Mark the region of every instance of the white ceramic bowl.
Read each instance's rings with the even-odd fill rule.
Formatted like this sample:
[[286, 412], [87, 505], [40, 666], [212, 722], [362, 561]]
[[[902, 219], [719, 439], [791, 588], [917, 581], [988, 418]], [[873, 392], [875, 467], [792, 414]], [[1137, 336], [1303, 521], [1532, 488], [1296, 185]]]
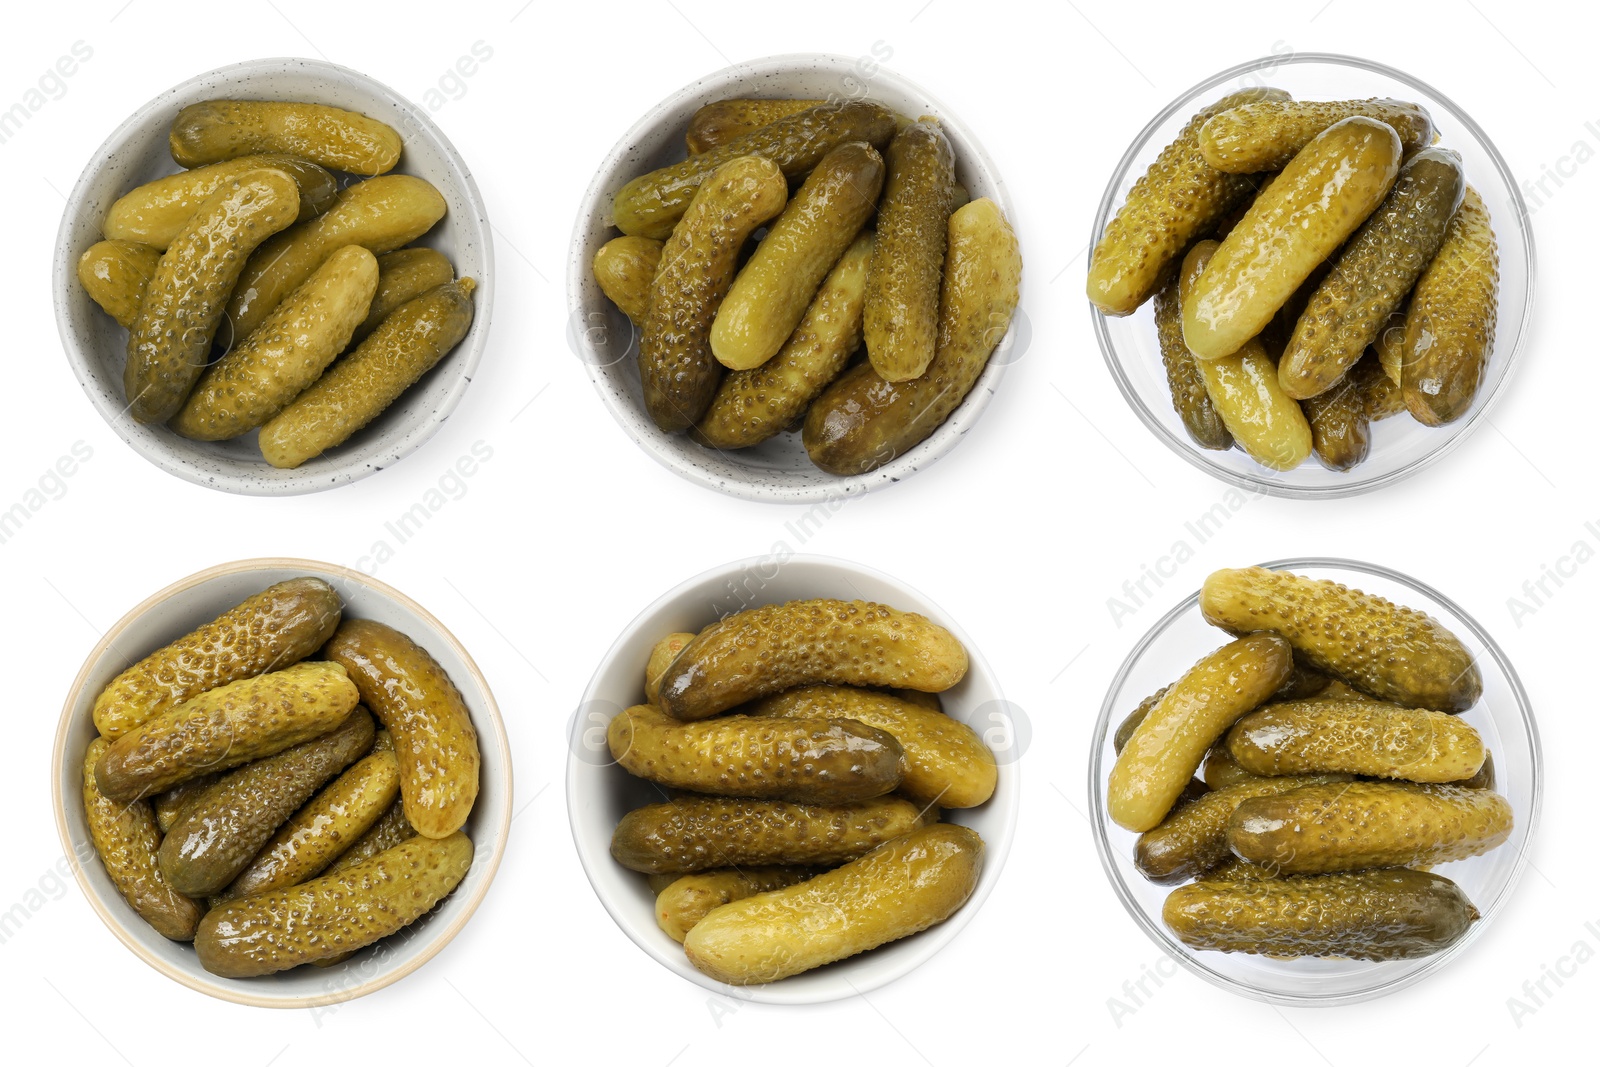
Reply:
[[1016, 318], [970, 394], [931, 436], [903, 455], [869, 473], [842, 477], [829, 474], [812, 465], [797, 433], [783, 433], [755, 448], [723, 452], [702, 447], [684, 436], [661, 433], [644, 410], [637, 361], [637, 340], [632, 324], [601, 292], [591, 270], [596, 251], [619, 232], [609, 222], [613, 195], [632, 178], [686, 158], [684, 135], [690, 118], [702, 105], [727, 98], [871, 99], [908, 116], [936, 115], [953, 147], [957, 176], [973, 196], [994, 199], [1014, 227], [1018, 223], [1003, 181], [972, 132], [950, 110], [917, 85], [868, 59], [808, 53], [777, 56], [736, 64], [691, 83], [650, 109], [619, 141], [599, 167], [578, 211], [568, 267], [569, 345], [584, 363], [605, 405], [623, 428], [653, 459], [695, 483], [746, 499], [780, 502], [811, 502], [869, 491], [902, 480], [948, 453], [977, 421], [1016, 352]]
[[[59, 334], [72, 369], [100, 415], [133, 449], [170, 474], [216, 489], [249, 495], [287, 495], [318, 491], [351, 482], [394, 464], [426, 441], [452, 412], [471, 381], [486, 344], [494, 301], [492, 235], [484, 203], [467, 165], [423, 109], [365, 75], [325, 61], [300, 58], [272, 58], [237, 63], [186, 80], [140, 107], [95, 151], [69, 198], [58, 234], [53, 267], [54, 301]], [[101, 237], [100, 227], [110, 203], [139, 184], [178, 171], [168, 152], [168, 131], [173, 117], [187, 104], [214, 98], [298, 100], [325, 104], [360, 112], [390, 124], [404, 136], [405, 148], [396, 171], [427, 179], [446, 197], [447, 215], [417, 243], [438, 249], [453, 262], [458, 276], [476, 279], [474, 322], [461, 343], [385, 412], [341, 446], [293, 470], [274, 469], [261, 457], [254, 432], [229, 442], [190, 442], [165, 427], [140, 424], [127, 415], [122, 380], [128, 334], [90, 299], [76, 278], [77, 259]]]
[[946, 811], [944, 820], [972, 827], [986, 842], [985, 862], [976, 890], [961, 910], [943, 924], [869, 952], [768, 985], [731, 988], [694, 969], [681, 946], [658, 927], [646, 876], [618, 865], [609, 850], [614, 828], [626, 812], [661, 799], [658, 789], [616, 766], [606, 747], [605, 726], [621, 709], [643, 702], [643, 671], [651, 647], [671, 632], [696, 632], [730, 612], [803, 598], [865, 599], [920, 613], [951, 630], [965, 645], [971, 664], [965, 680], [942, 695], [945, 710], [984, 734], [1011, 730], [1010, 713], [996, 679], [978, 649], [949, 617], [918, 591], [882, 573], [843, 560], [803, 555], [746, 559], [705, 572], [664, 594], [631, 622], [603, 658], [570, 724], [566, 799], [573, 836], [582, 865], [600, 901], [623, 931], [645, 952], [673, 972], [705, 988], [763, 1003], [799, 1004], [841, 999], [870, 991], [912, 971], [955, 937], [981, 906], [1000, 877], [1014, 831], [1019, 798], [1019, 771], [1007, 751], [996, 751], [1000, 772], [995, 795], [981, 807]]
[[1288, 90], [1296, 99], [1345, 99], [1378, 96], [1414, 101], [1428, 109], [1440, 134], [1440, 145], [1460, 152], [1467, 179], [1484, 198], [1498, 242], [1501, 279], [1498, 322], [1493, 348], [1477, 396], [1467, 413], [1446, 427], [1430, 428], [1403, 414], [1374, 424], [1368, 460], [1346, 472], [1328, 470], [1313, 455], [1293, 471], [1279, 472], [1262, 467], [1240, 450], [1213, 451], [1200, 448], [1189, 438], [1173, 408], [1158, 345], [1151, 301], [1127, 318], [1110, 317], [1091, 309], [1095, 331], [1109, 368], [1130, 406], [1151, 431], [1185, 460], [1228, 483], [1281, 496], [1323, 498], [1351, 495], [1396, 482], [1443, 458], [1484, 420], [1515, 364], [1531, 320], [1535, 281], [1535, 258], [1532, 229], [1516, 177], [1481, 127], [1449, 98], [1402, 71], [1356, 57], [1315, 53], [1267, 56], [1217, 73], [1181, 95], [1152, 119], [1131, 144], [1111, 177], [1095, 219], [1092, 241], [1096, 243], [1131, 186], [1197, 111], [1232, 91], [1268, 85]]
[[1461, 938], [1437, 955], [1404, 961], [1285, 960], [1253, 955], [1195, 951], [1177, 939], [1161, 920], [1162, 905], [1173, 888], [1148, 882], [1131, 861], [1137, 836], [1113, 824], [1105, 808], [1106, 785], [1115, 759], [1113, 736], [1117, 725], [1146, 696], [1177, 679], [1201, 657], [1232, 639], [1203, 620], [1196, 592], [1159, 619], [1129, 655], [1110, 687], [1096, 725], [1090, 763], [1089, 791], [1095, 840], [1105, 870], [1127, 911], [1166, 954], [1215, 985], [1256, 1000], [1296, 1006], [1320, 1006], [1374, 999], [1424, 979], [1466, 951], [1504, 909], [1526, 864], [1528, 848], [1539, 821], [1543, 788], [1541, 745], [1531, 706], [1512, 665], [1487, 632], [1453, 602], [1415, 579], [1382, 567], [1345, 559], [1309, 558], [1274, 561], [1263, 566], [1348, 585], [1430, 614], [1459, 637], [1474, 656], [1484, 680], [1483, 698], [1461, 717], [1477, 729], [1493, 756], [1497, 791], [1507, 798], [1514, 812], [1515, 827], [1507, 842], [1482, 856], [1437, 866], [1434, 871], [1458, 883], [1483, 916]]
[[[350, 1000], [383, 988], [421, 967], [459, 933], [483, 899], [498, 868], [506, 844], [512, 812], [512, 767], [503, 721], [486, 680], [462, 645], [425, 609], [395, 589], [346, 567], [300, 559], [266, 558], [224, 563], [185, 578], [148, 597], [109, 629], [89, 655], [69, 691], [55, 739], [52, 776], [53, 802], [62, 844], [89, 903], [119, 941], [156, 970], [187, 987], [227, 1001], [261, 1007], [312, 1007]], [[309, 966], [251, 979], [221, 978], [202, 968], [191, 945], [170, 941], [158, 934], [131, 909], [111, 883], [89, 839], [81, 799], [81, 771], [85, 751], [97, 734], [92, 718], [93, 700], [123, 668], [276, 582], [299, 576], [319, 577], [331, 583], [343, 598], [346, 617], [373, 619], [403, 631], [436, 658], [460, 690], [477, 729], [481, 758], [479, 797], [464, 830], [474, 841], [475, 855], [467, 877], [433, 911], [399, 933], [328, 969]], [[100, 951], [116, 951], [108, 942]]]

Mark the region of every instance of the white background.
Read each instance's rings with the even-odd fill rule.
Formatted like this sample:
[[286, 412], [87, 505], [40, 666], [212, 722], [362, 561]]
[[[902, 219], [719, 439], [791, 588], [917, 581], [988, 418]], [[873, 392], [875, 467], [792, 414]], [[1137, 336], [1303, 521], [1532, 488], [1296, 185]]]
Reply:
[[[655, 1064], [843, 1057], [864, 1062], [1237, 1062], [1233, 1042], [1304, 1062], [1365, 1063], [1375, 1052], [1423, 1053], [1439, 1064], [1523, 1063], [1583, 1047], [1600, 989], [1600, 920], [1592, 830], [1598, 726], [1588, 608], [1600, 591], [1600, 565], [1583, 564], [1536, 613], [1514, 619], [1507, 600], [1583, 541], [1600, 546], [1593, 487], [1595, 194], [1600, 188], [1600, 79], [1584, 14], [1501, 0], [1423, 6], [1343, 0], [1222, 5], [957, 3], [952, 0], [760, 6], [746, 2], [346, 4], [281, 0], [232, 4], [111, 0], [10, 9], [0, 42], [0, 110], [81, 40], [94, 54], [0, 151], [4, 205], [5, 418], [0, 419], [0, 508], [9, 507], [80, 440], [94, 455], [0, 552], [8, 654], [4, 717], [11, 811], [0, 869], [0, 911], [22, 903], [29, 918], [0, 945], [0, 994], [12, 1056], [155, 1065], [193, 1051], [244, 1065], [385, 1052], [408, 1059]], [[270, 1012], [218, 1003], [160, 978], [119, 946], [59, 869], [48, 787], [50, 740], [67, 686], [99, 632], [152, 590], [208, 564], [254, 555], [302, 555], [351, 565], [478, 440], [494, 456], [378, 575], [429, 606], [470, 648], [496, 690], [512, 735], [520, 810], [497, 882], [472, 924], [434, 962], [396, 986], [328, 1013]], [[948, 459], [890, 490], [847, 504], [802, 546], [783, 527], [799, 510], [744, 503], [694, 487], [655, 465], [614, 426], [564, 339], [563, 266], [575, 207], [597, 161], [641, 112], [684, 83], [735, 60], [804, 49], [865, 56], [881, 41], [895, 70], [923, 84], [975, 129], [1011, 186], [1027, 266], [1024, 298], [1034, 337], [979, 426]], [[922, 589], [963, 624], [1032, 721], [1020, 826], [1002, 883], [962, 936], [917, 972], [864, 998], [805, 1010], [741, 1006], [675, 978], [636, 950], [599, 907], [575, 860], [562, 801], [566, 719], [617, 630], [664, 589], [716, 563], [769, 550], [777, 540], [878, 566]], [[1502, 642], [1531, 692], [1547, 745], [1546, 820], [1513, 905], [1465, 955], [1431, 981], [1372, 1004], [1337, 1010], [1279, 1010], [1238, 999], [1171, 968], [1117, 904], [1097, 863], [1083, 814], [1090, 729], [1109, 678], [1139, 633], [1213, 568], [1299, 554], [1351, 555], [1403, 569], [1455, 598]], [[1090, 220], [1114, 161], [1149, 116], [1193, 83], [1226, 65], [1283, 49], [1350, 52], [1399, 66], [1443, 90], [1482, 123], [1522, 178], [1565, 172], [1534, 205], [1540, 264], [1537, 323], [1493, 418], [1443, 464], [1384, 492], [1320, 504], [1254, 499], [1204, 546], [1183, 528], [1226, 492], [1153, 439], [1121, 400], [1096, 349], [1081, 285]], [[499, 299], [487, 358], [456, 416], [418, 453], [358, 485], [287, 501], [228, 497], [166, 476], [127, 449], [96, 416], [59, 353], [46, 271], [63, 199], [96, 146], [136, 105], [192, 73], [259, 55], [319, 55], [363, 71], [419, 101], [480, 40], [494, 53], [433, 116], [473, 166], [496, 227]], [[1197, 551], [1147, 606], [1116, 628], [1105, 601], [1184, 539]], [[1171, 975], [1135, 1004], [1122, 987], [1157, 966]], [[1522, 988], [1550, 967], [1569, 973], [1534, 1005]]]

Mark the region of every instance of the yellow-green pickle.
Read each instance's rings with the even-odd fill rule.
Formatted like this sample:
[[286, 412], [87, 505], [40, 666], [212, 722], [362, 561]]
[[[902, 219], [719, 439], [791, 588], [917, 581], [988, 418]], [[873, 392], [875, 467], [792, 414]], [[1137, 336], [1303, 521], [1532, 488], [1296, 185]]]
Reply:
[[1289, 775], [1330, 771], [1419, 782], [1450, 783], [1470, 778], [1481, 767], [1486, 753], [1476, 730], [1456, 716], [1369, 700], [1313, 700], [1273, 704], [1249, 714], [1234, 724], [1225, 740], [1230, 753], [1244, 770], [1261, 775]]
[[1264, 100], [1243, 104], [1218, 113], [1201, 128], [1198, 140], [1202, 156], [1213, 166], [1228, 173], [1249, 174], [1279, 170], [1289, 163], [1311, 140], [1334, 123], [1357, 115], [1381, 121], [1395, 130], [1406, 153], [1428, 147], [1435, 135], [1430, 115], [1417, 104], [1395, 100], [1374, 98], [1365, 100], [1331, 101]]
[[699, 154], [720, 146], [737, 137], [756, 131], [776, 121], [824, 104], [824, 99], [729, 99], [710, 103], [699, 108], [691, 118], [686, 135], [686, 145], [690, 154]]
[[789, 866], [733, 868], [712, 870], [681, 876], [661, 875], [668, 882], [658, 892], [655, 906], [658, 925], [674, 940], [682, 943], [690, 930], [714, 909], [737, 900], [802, 882], [818, 873], [816, 868]]
[[1435, 426], [1455, 421], [1467, 412], [1478, 392], [1495, 333], [1498, 308], [1498, 247], [1486, 206], [1478, 193], [1469, 186], [1436, 257], [1418, 282], [1406, 320], [1400, 360], [1401, 380], [1405, 403], [1413, 416], [1426, 425]]
[[148, 285], [160, 262], [161, 253], [153, 247], [125, 240], [103, 240], [87, 248], [77, 263], [77, 277], [89, 296], [122, 327], [130, 328], [136, 319]]
[[305, 159], [327, 168], [365, 176], [382, 174], [396, 166], [404, 144], [397, 130], [365, 115], [330, 106], [304, 102], [218, 99], [188, 105], [174, 118], [168, 140], [173, 161], [188, 169], [252, 153], [275, 152]]
[[1175, 278], [1155, 295], [1154, 316], [1160, 350], [1174, 407], [1191, 439], [1203, 449], [1225, 451], [1233, 447], [1234, 439], [1208, 392], [1194, 357], [1183, 340], [1179, 280]]

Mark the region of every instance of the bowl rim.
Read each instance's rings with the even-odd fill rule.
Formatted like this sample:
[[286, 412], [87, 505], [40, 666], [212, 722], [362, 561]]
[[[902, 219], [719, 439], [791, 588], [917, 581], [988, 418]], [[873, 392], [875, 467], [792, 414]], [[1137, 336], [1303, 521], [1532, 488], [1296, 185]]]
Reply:
[[[1418, 473], [1447, 456], [1487, 419], [1520, 364], [1531, 327], [1536, 294], [1537, 260], [1531, 218], [1517, 180], [1501, 152], [1480, 125], [1453, 100], [1424, 81], [1397, 68], [1363, 57], [1331, 52], [1298, 52], [1264, 56], [1229, 67], [1196, 83], [1167, 104], [1137, 134], [1116, 165], [1107, 184], [1095, 216], [1088, 246], [1092, 252], [1120, 200], [1119, 186], [1150, 138], [1194, 96], [1246, 74], [1293, 65], [1317, 63], [1351, 67], [1393, 79], [1438, 101], [1478, 140], [1510, 195], [1527, 270], [1522, 317], [1516, 325], [1516, 338], [1497, 380], [1489, 384], [1479, 406], [1455, 432], [1444, 436], [1416, 459], [1387, 473], [1338, 481], [1325, 487], [1287, 484], [1268, 471], [1236, 471], [1213, 462], [1189, 441], [1172, 431], [1148, 407], [1125, 372], [1109, 334], [1109, 316], [1088, 304], [1095, 335], [1104, 359], [1124, 399], [1142, 423], [1169, 448], [1193, 466], [1226, 483], [1248, 490], [1293, 499], [1333, 499], [1347, 497], [1386, 487]], [[1506, 325], [1502, 320], [1496, 328], [1497, 342]]]
[[1303, 568], [1339, 569], [1383, 579], [1415, 591], [1451, 612], [1480, 644], [1505, 677], [1526, 732], [1531, 761], [1530, 786], [1532, 799], [1525, 817], [1526, 834], [1503, 886], [1463, 936], [1406, 974], [1375, 986], [1338, 995], [1305, 995], [1262, 989], [1222, 975], [1201, 963], [1195, 951], [1172, 941], [1135, 899], [1117, 866], [1106, 830], [1106, 802], [1100, 784], [1115, 698], [1138, 661], [1178, 617], [1198, 607], [1200, 589], [1189, 595], [1157, 619], [1127, 655], [1109, 684], [1095, 726], [1090, 752], [1088, 787], [1092, 832], [1103, 869], [1119, 901], [1141, 929], [1167, 956], [1216, 987], [1257, 1002], [1294, 1007], [1330, 1007], [1374, 1000], [1424, 980], [1454, 960], [1486, 930], [1512, 897], [1529, 862], [1528, 854], [1537, 835], [1543, 806], [1544, 775], [1542, 743], [1530, 700], [1512, 663], [1488, 632], [1456, 602], [1427, 584], [1393, 568], [1344, 557], [1308, 556], [1269, 560], [1257, 566], [1276, 571], [1297, 571]]
[[[503, 859], [513, 815], [514, 778], [511, 751], [501, 712], [486, 679], [462, 643], [434, 615], [404, 593], [360, 571], [342, 565], [295, 557], [255, 557], [215, 565], [181, 578], [146, 597], [112, 624], [92, 647], [70, 686], [56, 731], [52, 753], [51, 791], [55, 822], [62, 846], [78, 885], [96, 915], [125, 947], [150, 967], [187, 988], [221, 1000], [253, 1007], [280, 1008], [313, 1008], [349, 1001], [373, 993], [411, 974], [432, 959], [462, 931], [484, 899]], [[226, 979], [214, 976], [209, 981], [147, 952], [90, 886], [84, 858], [70, 834], [61, 782], [69, 737], [76, 725], [74, 709], [94, 664], [132, 624], [171, 597], [219, 578], [278, 568], [307, 570], [335, 575], [390, 598], [434, 629], [460, 658], [483, 697], [488, 722], [474, 726], [491, 728], [504, 755], [505, 796], [499, 811], [500, 830], [493, 838], [485, 871], [456, 918], [432, 937], [414, 959], [369, 979], [334, 991], [291, 999], [268, 997], [228, 986]]]
[[[985, 411], [1013, 359], [990, 360], [968, 394], [932, 435], [881, 467], [864, 474], [840, 476], [813, 485], [784, 487], [762, 482], [749, 483], [719, 478], [678, 456], [667, 442], [682, 435], [666, 435], [651, 425], [631, 426], [623, 407], [630, 401], [613, 395], [603, 366], [594, 359], [580, 358], [605, 408], [625, 434], [658, 464], [698, 486], [741, 499], [774, 504], [816, 503], [871, 492], [898, 482], [927, 467], [954, 449]], [[689, 82], [659, 100], [634, 122], [604, 157], [579, 203], [569, 246], [567, 285], [569, 341], [586, 347], [582, 332], [571, 329], [583, 313], [582, 289], [591, 264], [580, 254], [589, 222], [608, 205], [607, 173], [628, 155], [629, 149], [661, 124], [663, 113], [688, 97], [713, 93], [739, 80], [797, 68], [849, 73], [861, 60], [826, 52], [793, 52], [765, 56], [730, 64]], [[968, 165], [990, 176], [994, 188], [989, 194], [1016, 230], [1016, 213], [1005, 181], [972, 129], [941, 100], [918, 83], [881, 63], [873, 76], [893, 83], [904, 92], [919, 95], [928, 109], [939, 112], [941, 125], [955, 130], [970, 147]], [[1020, 299], [996, 351], [1015, 341], [1018, 317], [1024, 307]], [[648, 416], [637, 412], [648, 425]]]
[[[470, 386], [486, 350], [493, 317], [495, 283], [494, 236], [485, 201], [466, 159], [424, 109], [380, 80], [353, 69], [324, 59], [295, 56], [272, 56], [236, 61], [193, 75], [147, 99], [117, 125], [89, 157], [66, 200], [57, 229], [52, 264], [52, 293], [59, 341], [70, 368], [94, 410], [123, 443], [153, 465], [171, 475], [205, 488], [245, 496], [298, 496], [324, 491], [357, 482], [401, 461], [420, 448], [443, 426]], [[454, 381], [433, 409], [430, 421], [350, 469], [292, 472], [294, 476], [262, 482], [250, 476], [220, 469], [213, 478], [161, 444], [135, 441], [121, 426], [127, 406], [115, 410], [109, 398], [104, 404], [86, 379], [92, 356], [74, 342], [68, 307], [72, 287], [76, 284], [75, 257], [68, 245], [69, 230], [82, 209], [90, 184], [117, 148], [162, 102], [222, 76], [251, 76], [282, 71], [289, 64], [372, 89], [404, 109], [408, 120], [437, 143], [443, 156], [460, 172], [460, 194], [472, 217], [463, 223], [482, 246], [483, 268], [476, 280], [473, 321], [468, 335], [457, 347], [464, 357]]]
[[[689, 965], [681, 970], [682, 953], [671, 954], [636, 931], [632, 915], [624, 915], [624, 905], [601, 890], [594, 869], [601, 864], [616, 864], [608, 854], [591, 856], [581, 837], [577, 814], [582, 806], [579, 778], [585, 765], [569, 745], [565, 783], [569, 829], [581, 866], [594, 894], [618, 928], [643, 952], [673, 974], [704, 989], [757, 1003], [787, 1006], [830, 1002], [865, 994], [899, 980], [919, 968], [959, 936], [982, 907], [999, 882], [1013, 842], [1021, 803], [1019, 759], [1000, 766], [995, 793], [986, 804], [999, 802], [993, 810], [1003, 820], [998, 837], [985, 836], [984, 870], [971, 896], [952, 917], [923, 933], [944, 930], [944, 937], [921, 954], [867, 982], [853, 985], [850, 991], [822, 991], [773, 995], [784, 983], [742, 987], [718, 982]], [[908, 590], [935, 611], [937, 623], [951, 631], [962, 643], [969, 656], [969, 677], [977, 667], [990, 681], [996, 702], [1006, 700], [996, 674], [962, 628], [934, 601], [913, 586], [878, 569], [835, 556], [797, 552], [784, 558], [783, 567], [797, 563], [833, 568]], [[581, 708], [595, 700], [608, 664], [614, 660], [628, 636], [636, 632], [648, 617], [671, 605], [710, 579], [770, 563], [770, 556], [751, 556], [711, 567], [676, 584], [634, 615], [605, 651], [577, 706]]]

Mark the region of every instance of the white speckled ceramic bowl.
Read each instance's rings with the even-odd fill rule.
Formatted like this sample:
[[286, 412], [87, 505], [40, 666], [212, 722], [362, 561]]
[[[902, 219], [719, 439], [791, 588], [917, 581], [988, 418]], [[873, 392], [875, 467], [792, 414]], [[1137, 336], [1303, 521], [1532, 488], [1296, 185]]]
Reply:
[[[799, 1004], [836, 1000], [867, 993], [914, 970], [956, 937], [981, 907], [999, 879], [1014, 833], [1020, 798], [1018, 759], [1025, 751], [1027, 734], [1003, 697], [997, 678], [970, 639], [940, 608], [912, 587], [877, 571], [837, 558], [801, 556], [739, 560], [703, 573], [664, 594], [629, 623], [603, 659], [570, 723], [566, 787], [569, 819], [580, 860], [597, 896], [620, 928], [647, 954], [679, 976], [713, 991], [763, 1003]], [[629, 810], [662, 800], [661, 790], [617, 766], [606, 745], [605, 726], [619, 711], [643, 701], [643, 671], [650, 650], [661, 637], [674, 632], [696, 632], [732, 611], [812, 597], [870, 600], [921, 613], [952, 631], [967, 649], [971, 665], [963, 681], [941, 695], [946, 712], [977, 730], [995, 751], [1000, 771], [995, 794], [981, 807], [945, 811], [943, 820], [967, 826], [981, 834], [986, 846], [984, 865], [974, 894], [951, 919], [926, 931], [839, 962], [766, 985], [737, 988], [721, 984], [694, 968], [680, 945], [659, 928], [647, 876], [620, 866], [608, 851], [616, 824]]]
[[972, 132], [948, 108], [913, 83], [870, 59], [818, 54], [792, 54], [736, 64], [687, 85], [647, 112], [621, 139], [600, 166], [579, 208], [568, 267], [569, 345], [586, 366], [602, 400], [626, 433], [658, 462], [695, 483], [746, 499], [779, 502], [810, 502], [865, 492], [902, 480], [948, 453], [976, 423], [1009, 364], [1020, 352], [1016, 318], [968, 397], [927, 440], [873, 472], [844, 477], [828, 474], [811, 464], [797, 433], [781, 434], [755, 448], [724, 452], [704, 448], [684, 436], [661, 433], [644, 410], [637, 364], [637, 340], [632, 324], [601, 292], [590, 268], [598, 248], [619, 233], [609, 222], [613, 194], [634, 177], [686, 158], [684, 136], [690, 118], [702, 105], [727, 98], [871, 99], [909, 116], [933, 115], [939, 119], [954, 149], [957, 176], [973, 196], [994, 199], [1015, 227], [1018, 223], [1003, 181]]
[[[259, 1007], [313, 1007], [346, 1001], [374, 992], [412, 973], [441, 951], [464, 927], [486, 895], [504, 853], [512, 815], [513, 780], [509, 746], [501, 716], [487, 682], [463, 646], [428, 610], [393, 588], [346, 567], [301, 559], [265, 558], [226, 563], [189, 576], [150, 596], [113, 625], [93, 648], [69, 690], [56, 735], [51, 780], [56, 821], [62, 845], [90, 905], [118, 940], [151, 967], [184, 986], [223, 1000]], [[125, 902], [108, 877], [89, 838], [81, 797], [84, 752], [97, 734], [91, 715], [95, 696], [125, 667], [274, 583], [305, 575], [331, 582], [343, 600], [346, 617], [371, 619], [393, 626], [421, 645], [440, 663], [461, 692], [476, 727], [481, 758], [479, 795], [464, 830], [476, 846], [473, 862], [463, 881], [434, 910], [402, 931], [330, 968], [306, 967], [249, 979], [222, 978], [202, 968], [191, 945], [167, 940], [145, 923]], [[116, 951], [108, 941], [101, 951]]]
[[[286, 495], [318, 491], [357, 480], [393, 464], [419, 447], [451, 413], [469, 384], [486, 345], [494, 301], [492, 238], [484, 203], [466, 163], [424, 111], [389, 88], [357, 72], [317, 59], [271, 58], [233, 64], [185, 81], [138, 108], [96, 151], [70, 195], [58, 235], [53, 268], [55, 311], [61, 340], [72, 369], [101, 416], [134, 449], [166, 472], [210, 488], [251, 495]], [[100, 238], [100, 226], [109, 205], [136, 185], [176, 171], [168, 150], [168, 131], [173, 117], [186, 105], [213, 98], [301, 100], [350, 109], [387, 122], [402, 134], [406, 145], [397, 171], [429, 180], [447, 199], [447, 216], [417, 243], [438, 249], [453, 261], [458, 275], [477, 280], [473, 326], [460, 344], [383, 414], [341, 446], [293, 470], [274, 469], [261, 457], [254, 433], [226, 442], [192, 442], [163, 427], [139, 424], [126, 413], [122, 377], [128, 333], [93, 303], [76, 279], [76, 263], [82, 252]]]

